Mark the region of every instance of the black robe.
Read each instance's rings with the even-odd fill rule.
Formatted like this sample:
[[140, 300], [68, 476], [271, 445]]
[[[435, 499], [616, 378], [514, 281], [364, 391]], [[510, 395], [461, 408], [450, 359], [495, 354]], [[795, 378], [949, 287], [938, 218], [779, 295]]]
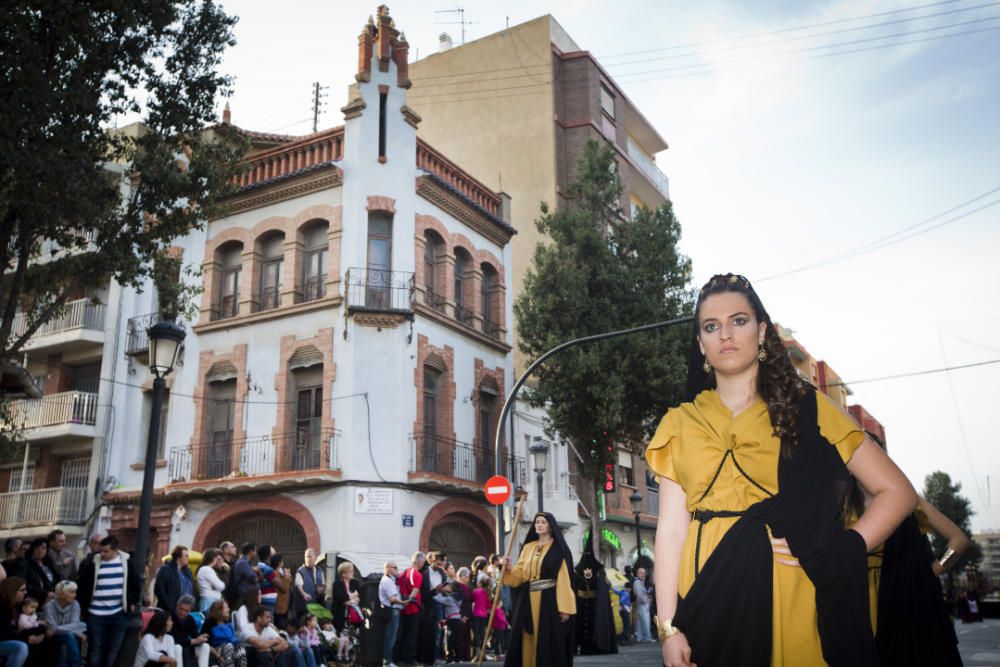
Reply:
[[870, 620], [867, 575], [867, 550], [863, 538], [855, 530], [843, 530], [841, 511], [851, 477], [836, 449], [819, 432], [815, 391], [811, 387], [799, 403], [798, 443], [791, 456], [780, 455], [778, 465], [778, 493], [747, 508], [728, 531], [702, 567], [686, 597], [680, 600], [672, 623], [684, 632], [692, 649], [692, 661], [700, 667], [744, 666], [749, 667], [769, 667], [772, 648], [773, 554], [766, 528], [770, 526], [773, 536], [786, 539], [791, 550], [816, 588], [818, 627], [824, 659], [832, 667], [876, 667], [877, 658]]
[[577, 646], [581, 655], [605, 654], [617, 653], [615, 626], [611, 608], [610, 587], [603, 564], [598, 561], [587, 547], [576, 568], [574, 576], [574, 584], [577, 600], [577, 610], [575, 632]]
[[421, 596], [422, 604], [419, 616], [419, 620], [417, 644], [417, 661], [422, 664], [433, 665], [437, 658], [435, 641], [436, 632], [434, 593], [431, 589], [429, 573], [431, 569], [430, 565], [426, 564], [422, 571]]
[[915, 517], [911, 514], [884, 543], [883, 562], [878, 594], [878, 626], [876, 644], [883, 667], [949, 667], [962, 665], [953, 624], [944, 603], [940, 582], [931, 569], [931, 564], [934, 557], [928, 540], [920, 531]]

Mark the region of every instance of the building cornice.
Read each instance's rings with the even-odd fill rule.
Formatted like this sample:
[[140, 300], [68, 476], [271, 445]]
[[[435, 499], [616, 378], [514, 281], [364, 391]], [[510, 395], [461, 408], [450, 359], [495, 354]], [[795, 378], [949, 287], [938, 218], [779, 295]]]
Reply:
[[317, 165], [287, 176], [282, 176], [256, 184], [250, 188], [239, 191], [225, 200], [220, 206], [220, 213], [210, 220], [216, 220], [260, 208], [315, 192], [343, 185], [343, 170], [332, 162]]
[[453, 216], [492, 242], [502, 247], [509, 243], [515, 232], [514, 228], [491, 216], [448, 187], [434, 173], [417, 177], [416, 188], [417, 194]]

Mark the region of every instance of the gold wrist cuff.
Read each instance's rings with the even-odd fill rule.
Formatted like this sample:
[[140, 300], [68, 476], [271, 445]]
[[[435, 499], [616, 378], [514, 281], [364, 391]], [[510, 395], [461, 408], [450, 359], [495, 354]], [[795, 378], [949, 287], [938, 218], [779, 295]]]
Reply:
[[662, 642], [679, 633], [681, 631], [672, 625], [672, 619], [666, 619], [661, 621], [656, 617], [653, 618], [659, 639]]
[[955, 558], [957, 554], [954, 549], [948, 548], [942, 555], [938, 562], [941, 567], [947, 569], [951, 561]]

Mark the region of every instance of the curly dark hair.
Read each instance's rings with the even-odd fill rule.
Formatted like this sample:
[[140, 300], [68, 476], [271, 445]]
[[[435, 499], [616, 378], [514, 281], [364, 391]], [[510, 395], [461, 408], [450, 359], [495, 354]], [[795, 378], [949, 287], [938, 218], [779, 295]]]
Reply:
[[756, 319], [766, 324], [763, 348], [767, 355], [766, 360], [760, 363], [760, 370], [757, 375], [757, 391], [767, 406], [775, 437], [781, 438], [783, 456], [789, 456], [797, 444], [798, 404], [808, 390], [809, 385], [795, 370], [779, 335], [760, 299], [747, 279], [739, 274], [716, 274], [700, 290], [695, 308], [694, 324], [689, 351], [686, 392], [689, 402], [706, 389], [714, 389], [716, 385], [715, 371], [704, 372], [703, 366], [705, 359], [698, 346], [699, 320], [701, 307], [705, 299], [715, 294], [733, 292], [744, 295], [750, 304]]

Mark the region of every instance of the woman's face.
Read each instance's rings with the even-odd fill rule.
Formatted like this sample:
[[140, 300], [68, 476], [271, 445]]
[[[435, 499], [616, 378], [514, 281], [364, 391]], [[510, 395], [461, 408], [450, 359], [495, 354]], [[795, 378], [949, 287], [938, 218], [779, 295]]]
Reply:
[[544, 516], [539, 516], [535, 518], [534, 524], [536, 532], [540, 537], [547, 536], [551, 534], [549, 523]]
[[698, 344], [701, 351], [719, 375], [738, 374], [752, 367], [757, 363], [757, 352], [766, 332], [766, 323], [757, 321], [748, 298], [740, 292], [721, 292], [708, 297], [702, 302], [699, 314]]
[[227, 603], [223, 602], [222, 607], [222, 615], [224, 619], [228, 620], [230, 617], [231, 611]]
[[67, 604], [72, 603], [76, 599], [78, 591], [76, 589], [70, 590], [64, 589], [60, 595], [60, 600], [63, 604]]
[[456, 578], [456, 572], [453, 564], [449, 563], [448, 564], [445, 569], [445, 573], [449, 578], [454, 579]]
[[47, 553], [47, 544], [42, 543], [35, 547], [32, 551], [32, 557], [34, 560], [41, 561], [46, 557]]
[[26, 585], [22, 584], [19, 589], [17, 589], [15, 596], [15, 601], [17, 604], [21, 604], [26, 596], [27, 590]]
[[173, 623], [172, 619], [169, 615], [167, 618], [165, 629], [165, 634], [170, 634], [172, 631], [173, 627]]
[[353, 578], [354, 572], [354, 567], [347, 567], [342, 574], [342, 578], [346, 580]]

